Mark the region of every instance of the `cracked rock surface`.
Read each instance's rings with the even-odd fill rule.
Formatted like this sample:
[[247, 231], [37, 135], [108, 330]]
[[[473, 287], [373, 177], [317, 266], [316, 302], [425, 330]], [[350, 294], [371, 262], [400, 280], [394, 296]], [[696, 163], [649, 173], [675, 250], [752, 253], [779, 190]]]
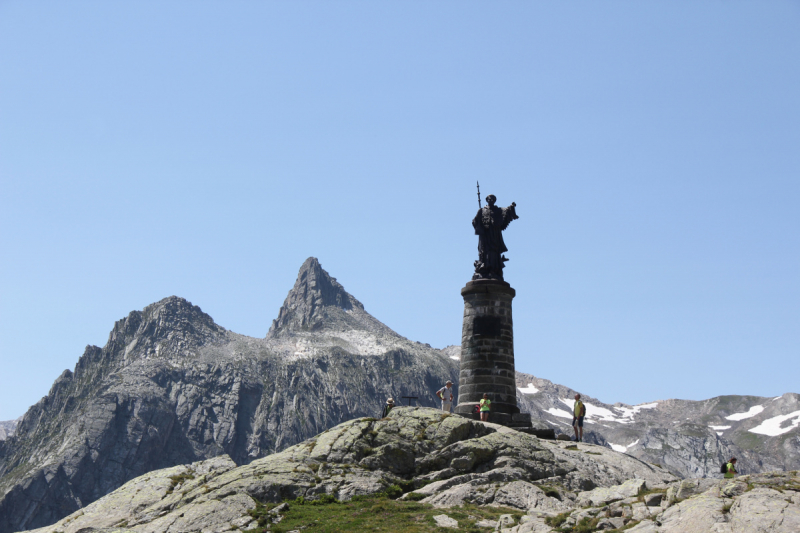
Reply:
[[[785, 533], [800, 531], [800, 473], [795, 471], [765, 473], [743, 476], [734, 480], [686, 480], [657, 485], [636, 481], [640, 494], [624, 497], [626, 493], [633, 494], [633, 486], [629, 481], [617, 487], [603, 488], [603, 494], [615, 494], [614, 499], [604, 499], [586, 507], [577, 507], [560, 516], [560, 527], [573, 527], [583, 524], [583, 531], [595, 531], [626, 526], [631, 533]], [[559, 531], [548, 525], [545, 519], [553, 516], [533, 508], [528, 511], [532, 518], [515, 527], [501, 530], [516, 533], [533, 533]], [[578, 503], [590, 501], [592, 495], [601, 493], [598, 488], [577, 496]], [[654, 499], [647, 497], [660, 492], [668, 497]], [[681, 492], [685, 499], [673, 497]], [[659, 503], [647, 506], [647, 501]]]

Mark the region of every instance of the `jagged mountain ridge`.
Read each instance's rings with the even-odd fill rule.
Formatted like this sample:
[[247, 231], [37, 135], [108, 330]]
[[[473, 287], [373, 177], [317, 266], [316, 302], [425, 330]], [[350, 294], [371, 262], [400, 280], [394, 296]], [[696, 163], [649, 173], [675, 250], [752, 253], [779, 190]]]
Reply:
[[259, 340], [234, 333], [218, 325], [198, 307], [181, 298], [169, 297], [115, 323], [105, 347], [88, 346], [73, 371], [66, 370], [54, 383], [48, 395], [29, 409], [18, 425], [15, 435], [0, 443], [0, 533], [45, 526], [103, 496], [138, 475], [157, 469], [228, 454], [238, 465], [274, 453], [354, 417], [378, 415], [388, 396], [416, 396], [421, 405], [436, 405], [434, 393], [447, 379], [457, 380], [458, 363], [446, 353], [401, 337], [372, 317], [325, 272], [312, 257], [304, 265], [267, 338]]
[[[789, 393], [773, 398], [750, 396], [723, 396], [700, 401], [669, 399], [633, 406], [620, 403], [608, 405], [583, 393], [582, 397], [588, 409], [585, 424], [585, 440], [604, 445], [652, 463], [663, 465], [674, 473], [683, 477], [716, 477], [721, 463], [733, 456], [737, 456], [742, 472], [752, 473], [776, 470], [800, 470], [800, 394]], [[572, 436], [571, 413], [575, 391], [569, 388], [529, 374], [517, 373], [518, 399], [521, 409]]]

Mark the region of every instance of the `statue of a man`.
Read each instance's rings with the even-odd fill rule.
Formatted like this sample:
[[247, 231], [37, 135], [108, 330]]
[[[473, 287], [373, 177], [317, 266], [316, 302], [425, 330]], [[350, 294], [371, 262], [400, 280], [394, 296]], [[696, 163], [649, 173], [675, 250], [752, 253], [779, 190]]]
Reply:
[[501, 254], [507, 251], [501, 232], [506, 229], [512, 220], [518, 219], [515, 210], [516, 204], [512, 203], [508, 208], [502, 208], [495, 206], [496, 198], [493, 194], [486, 197], [487, 205], [480, 208], [472, 222], [475, 232], [479, 237], [479, 260], [475, 261], [475, 273], [472, 279], [492, 279], [503, 280], [503, 274], [504, 262], [509, 260]]

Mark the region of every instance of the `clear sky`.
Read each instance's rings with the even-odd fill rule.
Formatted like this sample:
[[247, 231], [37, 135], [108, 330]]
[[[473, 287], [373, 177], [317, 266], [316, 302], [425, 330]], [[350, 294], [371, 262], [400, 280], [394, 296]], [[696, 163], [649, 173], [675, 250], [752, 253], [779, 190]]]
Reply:
[[72, 368], [88, 343], [103, 346], [115, 321], [171, 294], [187, 298], [231, 331], [263, 338], [306, 258], [312, 255], [380, 320], [410, 339], [440, 347], [460, 342], [463, 302], [458, 291], [470, 278], [477, 245], [470, 222], [477, 209], [476, 180], [504, 206], [516, 201], [519, 218], [507, 229], [507, 280], [518, 290], [514, 304], [516, 367], [609, 402], [637, 403], [668, 398], [702, 399], [723, 394], [775, 395], [798, 391], [800, 344], [800, 3], [794, 2], [157, 2], [0, 2], [0, 420], [16, 418], [45, 394], [63, 369]]

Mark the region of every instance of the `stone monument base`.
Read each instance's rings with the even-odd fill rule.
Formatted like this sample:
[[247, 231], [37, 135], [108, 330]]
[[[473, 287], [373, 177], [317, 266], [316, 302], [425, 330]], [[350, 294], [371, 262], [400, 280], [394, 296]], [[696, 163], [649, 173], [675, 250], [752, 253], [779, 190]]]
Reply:
[[[532, 420], [530, 413], [516, 413], [512, 414], [496, 412], [492, 412], [489, 416], [489, 422], [498, 424], [512, 428], [518, 431], [533, 435], [541, 438], [553, 440], [556, 439], [555, 430], [540, 420]], [[475, 420], [480, 420], [480, 415], [476, 413], [471, 413], [467, 414], [461, 413], [456, 413], [463, 417]]]

